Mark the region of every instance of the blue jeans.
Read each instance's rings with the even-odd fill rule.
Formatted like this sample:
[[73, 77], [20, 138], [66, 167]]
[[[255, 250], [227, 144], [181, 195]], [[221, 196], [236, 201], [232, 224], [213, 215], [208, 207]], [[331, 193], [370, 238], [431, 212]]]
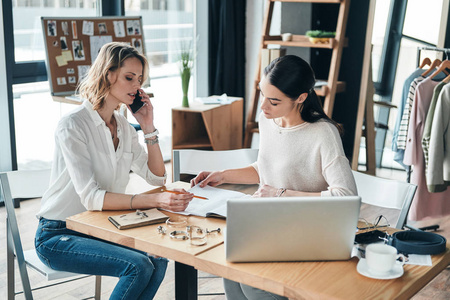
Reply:
[[168, 259], [153, 257], [144, 252], [98, 239], [67, 229], [66, 222], [41, 218], [35, 237], [35, 245], [38, 256], [44, 264], [55, 270], [66, 271], [83, 274], [119, 277], [119, 280], [111, 295], [110, 299], [153, 299], [165, 275]]

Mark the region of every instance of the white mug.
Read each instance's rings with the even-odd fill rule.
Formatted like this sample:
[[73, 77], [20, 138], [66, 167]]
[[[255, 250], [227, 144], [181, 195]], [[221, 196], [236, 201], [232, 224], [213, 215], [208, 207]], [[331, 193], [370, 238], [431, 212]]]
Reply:
[[[396, 264], [400, 264], [402, 266], [405, 264], [406, 260], [405, 256], [402, 254], [397, 254], [397, 249], [393, 246], [382, 244], [371, 244], [366, 247], [365, 252], [365, 256], [368, 267], [371, 272], [378, 274], [385, 274], [392, 270]], [[396, 260], [401, 257], [401, 262]]]
[[281, 33], [282, 41], [291, 41], [292, 39], [292, 33], [283, 33], [282, 35]]

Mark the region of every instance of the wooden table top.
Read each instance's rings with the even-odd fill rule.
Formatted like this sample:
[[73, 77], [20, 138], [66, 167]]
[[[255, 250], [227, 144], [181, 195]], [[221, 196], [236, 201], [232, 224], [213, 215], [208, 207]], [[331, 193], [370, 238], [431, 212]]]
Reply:
[[[416, 293], [450, 264], [450, 252], [448, 242], [446, 251], [441, 254], [432, 256], [432, 266], [404, 265], [404, 275], [397, 279], [385, 280], [371, 279], [359, 274], [356, 269], [358, 258], [353, 258], [347, 261], [315, 262], [242, 263], [230, 263], [225, 260], [225, 250], [222, 234], [208, 234], [207, 244], [203, 246], [192, 246], [188, 240], [173, 240], [167, 235], [160, 235], [157, 230], [158, 225], [153, 225], [123, 230], [118, 229], [108, 221], [108, 216], [115, 214], [121, 214], [129, 211], [113, 211], [92, 212], [88, 211], [71, 217], [67, 219], [67, 228], [74, 230], [106, 240], [138, 249], [195, 267], [197, 269], [295, 299], [312, 298], [369, 299], [408, 299]], [[203, 228], [213, 229], [226, 227], [226, 221], [221, 219], [190, 216], [186, 218], [189, 225], [197, 225]], [[170, 188], [187, 186], [182, 184], [167, 186]], [[169, 217], [174, 215], [168, 212]]]

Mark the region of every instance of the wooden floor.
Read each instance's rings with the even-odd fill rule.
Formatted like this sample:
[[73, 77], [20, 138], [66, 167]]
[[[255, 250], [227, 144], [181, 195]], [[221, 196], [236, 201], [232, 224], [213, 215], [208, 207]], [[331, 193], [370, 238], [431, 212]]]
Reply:
[[[34, 299], [86, 299], [92, 297], [94, 292], [94, 277], [89, 277], [80, 280], [34, 291]], [[33, 240], [37, 224], [37, 220], [34, 216], [39, 209], [40, 203], [40, 199], [32, 199], [21, 202], [21, 207], [15, 211], [18, 220], [20, 233], [24, 249], [29, 249], [33, 247]], [[448, 267], [415, 296], [412, 298], [416, 300], [423, 299], [443, 300], [450, 299], [450, 267]], [[6, 215], [5, 208], [1, 206], [0, 214], [0, 299], [6, 299], [6, 260], [5, 219]], [[174, 299], [174, 262], [170, 261], [166, 276], [155, 298], [158, 300], [167, 300]], [[206, 278], [199, 279], [199, 293], [223, 293], [222, 278], [214, 278], [210, 275], [202, 272], [198, 272], [201, 277], [205, 276]], [[450, 240], [450, 216], [432, 219], [411, 224], [417, 227], [435, 224], [441, 225], [438, 233]], [[102, 277], [102, 299], [108, 299], [114, 287], [117, 282], [117, 278], [106, 277]], [[33, 270], [29, 270], [29, 274], [32, 288], [39, 287], [48, 284], [45, 280]], [[133, 175], [129, 189], [137, 192], [144, 191], [149, 188], [145, 183]], [[223, 300], [226, 296], [220, 295], [199, 296], [200, 299], [211, 300]], [[16, 290], [21, 292], [22, 288], [20, 278], [16, 265]], [[16, 296], [16, 299], [24, 299], [23, 294]], [[395, 177], [396, 175], [387, 174], [383, 177]], [[168, 164], [167, 168], [168, 172], [172, 168]], [[168, 177], [171, 178], [170, 173]]]

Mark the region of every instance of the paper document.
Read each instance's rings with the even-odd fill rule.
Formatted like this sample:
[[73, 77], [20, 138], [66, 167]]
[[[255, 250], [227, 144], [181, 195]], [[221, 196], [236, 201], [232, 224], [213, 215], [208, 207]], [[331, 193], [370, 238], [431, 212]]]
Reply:
[[251, 197], [250, 195], [239, 192], [222, 189], [209, 186], [202, 188], [197, 185], [188, 190], [190, 192], [198, 196], [209, 198], [206, 200], [193, 198], [186, 210], [182, 212], [176, 212], [174, 213], [185, 215], [193, 215], [207, 217], [219, 217], [226, 218], [227, 202], [228, 199], [237, 198], [244, 198]]

